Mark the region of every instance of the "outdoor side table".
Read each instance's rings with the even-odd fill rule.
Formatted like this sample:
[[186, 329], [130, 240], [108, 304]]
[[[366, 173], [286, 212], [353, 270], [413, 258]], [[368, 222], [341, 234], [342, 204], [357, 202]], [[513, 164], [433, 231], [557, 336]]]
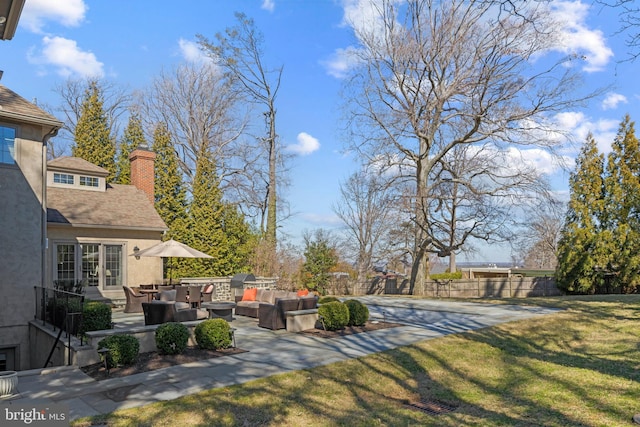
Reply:
[[201, 303], [201, 307], [208, 310], [210, 319], [217, 318], [221, 318], [226, 320], [230, 322], [233, 320], [232, 313], [233, 309], [237, 306], [235, 302], [209, 302], [205, 303]]

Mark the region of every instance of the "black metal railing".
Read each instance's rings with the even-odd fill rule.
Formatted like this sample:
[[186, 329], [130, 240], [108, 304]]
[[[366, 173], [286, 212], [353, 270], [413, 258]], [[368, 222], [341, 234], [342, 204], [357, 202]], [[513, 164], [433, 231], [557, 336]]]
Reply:
[[59, 328], [71, 335], [78, 335], [82, 321], [82, 310], [85, 298], [83, 294], [58, 289], [35, 286], [35, 318], [43, 322], [41, 324], [50, 323], [53, 327], [54, 331]]

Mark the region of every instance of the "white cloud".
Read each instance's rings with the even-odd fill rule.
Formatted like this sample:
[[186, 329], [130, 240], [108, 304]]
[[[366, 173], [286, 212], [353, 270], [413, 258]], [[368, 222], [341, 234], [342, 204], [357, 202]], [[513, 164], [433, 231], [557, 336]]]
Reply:
[[616, 93], [608, 93], [601, 106], [603, 110], [615, 109], [621, 103], [628, 103], [627, 99], [624, 95]]
[[587, 117], [582, 113], [572, 112], [556, 114], [556, 120], [561, 129], [572, 134], [575, 141], [581, 144], [585, 141], [588, 134], [591, 133], [595, 139], [597, 143], [599, 151], [603, 153], [607, 153], [611, 151], [611, 145], [616, 135], [620, 121], [613, 119], [606, 119], [602, 118], [594, 120]]
[[[357, 37], [364, 35], [377, 37], [383, 35], [385, 31], [379, 11], [379, 6], [377, 0], [342, 0], [342, 6], [344, 11], [342, 25], [351, 27]], [[351, 69], [357, 66], [361, 50], [353, 46], [336, 49], [332, 56], [328, 59], [320, 62], [326, 68], [329, 75], [338, 78], [344, 78]]]
[[576, 1], [555, 1], [550, 3], [551, 8], [551, 12], [556, 20], [563, 26], [558, 38], [561, 44], [560, 50], [568, 54], [575, 54], [585, 58], [586, 63], [583, 69], [588, 72], [600, 71], [605, 67], [613, 55], [612, 50], [606, 46], [606, 41], [602, 32], [598, 30], [589, 29], [585, 22], [589, 11], [590, 6], [578, 0]]
[[297, 143], [286, 146], [287, 151], [293, 152], [299, 155], [307, 155], [312, 153], [316, 151], [320, 148], [319, 140], [304, 132], [300, 132], [297, 137]]
[[356, 48], [352, 47], [348, 47], [344, 49], [340, 48], [335, 51], [329, 59], [320, 62], [323, 65], [327, 71], [328, 74], [339, 79], [345, 78], [350, 70], [357, 66], [359, 59]]
[[512, 160], [507, 163], [516, 165], [523, 164], [532, 168], [538, 172], [547, 175], [552, 175], [560, 169], [560, 164], [563, 163], [571, 162], [571, 158], [558, 159], [552, 154], [545, 150], [536, 148], [528, 149], [519, 149], [512, 147], [509, 150], [507, 156]]
[[263, 0], [261, 7], [261, 8], [270, 12], [273, 12], [275, 8], [275, 1], [273, 0]]
[[195, 42], [187, 40], [181, 38], [178, 42], [181, 55], [186, 61], [199, 64], [202, 64], [211, 62], [211, 59], [201, 50], [199, 45]]
[[35, 54], [31, 53], [27, 57], [31, 63], [48, 67], [52, 66], [56, 68], [58, 74], [64, 77], [76, 76], [83, 77], [102, 77], [104, 74], [103, 68], [104, 64], [98, 61], [96, 57], [93, 53], [81, 50], [78, 46], [76, 41], [59, 37], [43, 37], [43, 49]]
[[312, 213], [308, 212], [301, 215], [304, 220], [314, 225], [327, 226], [335, 226], [343, 224], [343, 222], [337, 215], [333, 214], [324, 214]]
[[84, 20], [87, 9], [87, 7], [83, 0], [67, 0], [63, 1], [41, 0], [27, 0], [20, 18], [20, 23], [26, 27], [29, 31], [37, 33], [42, 33], [46, 21], [52, 21], [67, 27], [71, 27], [79, 25]]

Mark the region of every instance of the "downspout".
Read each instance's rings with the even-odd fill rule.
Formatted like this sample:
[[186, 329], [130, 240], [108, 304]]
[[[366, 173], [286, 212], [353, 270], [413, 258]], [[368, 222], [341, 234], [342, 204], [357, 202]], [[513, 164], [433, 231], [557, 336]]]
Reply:
[[41, 161], [42, 163], [41, 167], [42, 173], [42, 215], [41, 228], [42, 226], [41, 235], [41, 248], [42, 252], [41, 263], [41, 286], [46, 288], [47, 262], [47, 246], [48, 241], [47, 234], [47, 194], [46, 190], [47, 186], [47, 170], [46, 166], [47, 160], [47, 148], [48, 140], [58, 134], [59, 127], [54, 127], [44, 136], [43, 140]]

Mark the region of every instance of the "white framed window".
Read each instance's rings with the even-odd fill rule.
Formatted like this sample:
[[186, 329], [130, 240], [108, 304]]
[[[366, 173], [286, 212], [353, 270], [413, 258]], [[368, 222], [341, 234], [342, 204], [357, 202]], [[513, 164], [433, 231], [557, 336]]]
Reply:
[[95, 187], [97, 188], [99, 186], [99, 182], [98, 178], [94, 177], [82, 176], [80, 176], [80, 186]]
[[11, 127], [0, 125], [0, 163], [5, 164], [9, 164], [13, 165], [16, 163], [15, 152], [15, 147], [16, 129]]
[[60, 242], [55, 244], [55, 251], [54, 255], [56, 262], [55, 270], [53, 274], [53, 280], [62, 281], [70, 281], [74, 283], [81, 280], [88, 286], [94, 286], [103, 289], [119, 288], [124, 285], [125, 257], [124, 243], [115, 244], [109, 243], [68, 243]]
[[74, 183], [74, 175], [61, 173], [54, 173], [54, 183], [73, 185]]

